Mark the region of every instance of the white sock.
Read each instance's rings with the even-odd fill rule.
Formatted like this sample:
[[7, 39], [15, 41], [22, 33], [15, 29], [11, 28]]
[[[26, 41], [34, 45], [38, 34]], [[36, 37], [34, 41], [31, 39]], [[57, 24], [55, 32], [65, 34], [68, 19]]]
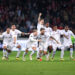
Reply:
[[61, 50], [61, 58], [65, 57], [64, 56], [64, 50]]
[[25, 57], [27, 53], [25, 51], [23, 54], [23, 59]]
[[54, 58], [56, 51], [53, 51], [52, 59], [53, 58]]
[[70, 48], [70, 57], [74, 56], [73, 55], [73, 48]]
[[7, 53], [5, 49], [3, 49], [3, 57], [6, 57], [6, 53]]
[[21, 52], [21, 48], [20, 47], [17, 53], [16, 57], [19, 57]]
[[7, 51], [6, 54], [7, 59], [9, 54]]
[[48, 52], [47, 57], [49, 57], [51, 53], [49, 53]]
[[39, 51], [37, 51], [37, 58], [41, 57], [39, 55]]
[[33, 49], [30, 55], [32, 56], [35, 52]]

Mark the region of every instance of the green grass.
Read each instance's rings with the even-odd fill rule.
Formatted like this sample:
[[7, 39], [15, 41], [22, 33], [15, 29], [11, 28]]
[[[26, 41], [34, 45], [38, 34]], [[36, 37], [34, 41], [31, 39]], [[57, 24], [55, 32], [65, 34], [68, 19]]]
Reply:
[[[27, 57], [27, 61], [23, 62], [22, 60], [22, 56], [23, 52], [21, 53], [20, 60], [18, 61], [15, 60], [16, 52], [12, 52], [8, 61], [2, 61], [1, 57], [2, 59], [2, 52], [0, 52], [0, 75], [75, 75], [75, 61], [70, 60], [69, 55], [69, 51], [65, 51], [65, 61], [61, 62], [60, 59], [60, 51], [57, 51], [55, 56], [55, 60], [53, 62], [51, 61], [45, 61], [45, 57], [43, 57], [43, 61], [41, 61], [41, 62], [36, 60], [36, 53], [33, 57], [33, 61], [30, 61], [29, 59], [29, 55], [25, 56]], [[75, 56], [75, 51], [74, 53], [74, 58]]]

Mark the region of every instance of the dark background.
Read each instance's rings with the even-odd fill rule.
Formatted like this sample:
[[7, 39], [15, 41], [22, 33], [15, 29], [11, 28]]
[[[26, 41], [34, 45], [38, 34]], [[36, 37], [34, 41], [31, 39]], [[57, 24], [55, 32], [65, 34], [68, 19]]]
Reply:
[[31, 32], [34, 27], [35, 29], [37, 25], [37, 21], [38, 15], [41, 11], [42, 15], [43, 13], [42, 18], [46, 19], [45, 20], [45, 22], [49, 21], [51, 27], [54, 25], [58, 25], [58, 27], [66, 25], [66, 24], [70, 26], [70, 27], [74, 32], [75, 26], [75, 0], [0, 0], [0, 31], [2, 34], [3, 30], [4, 32], [7, 26], [11, 26], [12, 22], [13, 23], [17, 26], [17, 28], [24, 32]]

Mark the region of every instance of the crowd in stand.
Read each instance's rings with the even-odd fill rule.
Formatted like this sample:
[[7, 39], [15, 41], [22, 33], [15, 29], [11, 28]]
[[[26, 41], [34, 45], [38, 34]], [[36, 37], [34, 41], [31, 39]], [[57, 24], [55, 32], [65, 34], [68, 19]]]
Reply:
[[49, 22], [50, 24], [50, 26], [57, 25], [58, 25], [58, 28], [60, 28], [64, 26], [66, 24], [70, 26], [71, 28], [75, 28], [75, 7], [74, 3], [75, 5], [75, 0], [0, 0], [0, 32], [6, 31], [5, 30], [7, 26], [11, 26], [12, 22], [13, 23], [17, 26], [17, 28], [24, 32], [31, 32], [34, 27], [35, 29], [37, 25], [37, 21], [38, 15], [41, 11], [42, 15], [43, 13], [42, 18], [44, 18], [45, 22]]

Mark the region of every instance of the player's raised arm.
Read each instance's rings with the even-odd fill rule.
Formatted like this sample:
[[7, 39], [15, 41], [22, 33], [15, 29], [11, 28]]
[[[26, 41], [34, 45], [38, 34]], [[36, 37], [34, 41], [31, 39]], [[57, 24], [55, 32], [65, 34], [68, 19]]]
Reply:
[[42, 13], [39, 13], [38, 22], [39, 23], [41, 19]]

